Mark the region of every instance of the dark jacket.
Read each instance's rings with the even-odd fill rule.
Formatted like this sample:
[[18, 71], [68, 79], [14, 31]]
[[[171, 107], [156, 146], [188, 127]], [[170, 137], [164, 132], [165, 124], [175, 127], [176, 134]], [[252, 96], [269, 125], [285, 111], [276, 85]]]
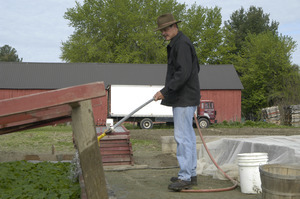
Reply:
[[200, 69], [195, 49], [193, 45], [189, 39], [180, 31], [179, 31], [177, 35], [172, 39], [167, 47], [168, 60], [167, 75], [166, 73], [165, 87], [161, 91], [161, 92], [165, 98], [161, 103], [163, 105], [175, 107], [197, 106], [200, 102], [200, 88], [199, 84], [198, 73]]

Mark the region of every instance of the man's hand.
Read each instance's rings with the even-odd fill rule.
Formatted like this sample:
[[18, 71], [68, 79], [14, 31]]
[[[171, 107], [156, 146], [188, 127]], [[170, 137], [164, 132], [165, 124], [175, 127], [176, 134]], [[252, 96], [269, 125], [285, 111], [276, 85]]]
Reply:
[[159, 91], [153, 96], [155, 97], [153, 97], [155, 101], [164, 99], [164, 97], [160, 91]]

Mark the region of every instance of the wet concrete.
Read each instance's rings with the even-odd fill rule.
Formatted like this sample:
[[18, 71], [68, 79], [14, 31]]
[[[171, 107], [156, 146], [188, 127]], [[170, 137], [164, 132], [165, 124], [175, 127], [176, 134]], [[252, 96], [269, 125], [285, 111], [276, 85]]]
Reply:
[[[105, 171], [105, 176], [110, 188], [113, 192], [113, 197], [120, 199], [136, 198], [147, 199], [174, 199], [178, 198], [193, 199], [199, 198], [204, 199], [220, 198], [225, 199], [260, 199], [262, 194], [245, 194], [241, 193], [239, 186], [233, 190], [222, 192], [193, 193], [187, 193], [170, 191], [167, 187], [171, 182], [169, 181], [170, 177], [174, 176], [178, 173], [178, 168], [166, 169], [150, 168], [145, 169], [135, 169], [129, 170], [109, 171]], [[192, 188], [196, 190], [201, 189], [212, 189], [232, 187], [232, 183], [230, 181], [216, 180], [211, 177], [207, 176], [198, 176], [198, 185]]]

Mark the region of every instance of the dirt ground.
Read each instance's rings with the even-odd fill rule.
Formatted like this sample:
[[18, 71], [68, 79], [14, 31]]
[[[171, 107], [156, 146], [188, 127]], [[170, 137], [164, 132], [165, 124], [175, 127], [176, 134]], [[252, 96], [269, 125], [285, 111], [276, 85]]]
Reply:
[[[261, 194], [242, 194], [239, 186], [233, 190], [222, 192], [196, 193], [186, 193], [169, 191], [167, 188], [170, 183], [169, 179], [173, 176], [177, 176], [178, 168], [177, 160], [174, 154], [163, 154], [161, 151], [161, 136], [173, 136], [173, 130], [130, 130], [130, 134], [132, 142], [138, 142], [138, 140], [149, 140], [148, 146], [136, 144], [133, 150], [133, 154], [135, 166], [122, 169], [113, 170], [105, 169], [105, 175], [110, 191], [110, 197], [113, 198], [123, 199], [127, 198], [156, 199], [174, 199], [179, 198], [192, 199], [196, 198], [207, 199], [218, 198], [227, 199], [258, 199], [262, 198]], [[206, 129], [202, 130], [203, 136], [222, 136], [226, 137], [228, 135], [260, 135], [268, 136], [273, 135], [283, 135], [287, 136], [294, 135], [300, 135], [300, 129], [269, 129], [247, 128], [243, 128], [241, 129]], [[198, 185], [192, 189], [211, 189], [232, 187], [231, 181], [216, 180], [209, 176], [198, 176]], [[138, 167], [143, 165], [147, 167]]]
[[[109, 191], [110, 199], [175, 199], [179, 198], [192, 199], [196, 198], [207, 199], [221, 198], [222, 199], [258, 199], [262, 198], [261, 194], [242, 194], [239, 187], [238, 187], [233, 190], [222, 192], [196, 193], [186, 193], [169, 191], [167, 188], [170, 183], [169, 178], [177, 175], [179, 169], [175, 154], [168, 154], [162, 153], [161, 136], [173, 136], [173, 129], [163, 129], [143, 130], [137, 129], [135, 130], [130, 130], [131, 143], [133, 144], [133, 150], [134, 166], [130, 166], [122, 167], [118, 166], [114, 167], [105, 167], [105, 175]], [[240, 135], [251, 136], [249, 135], [265, 136], [284, 135], [282, 136], [300, 135], [300, 128], [271, 129], [251, 128], [223, 129], [215, 128], [210, 128], [201, 130], [204, 136], [219, 136]], [[210, 176], [198, 176], [198, 185], [192, 189], [211, 189], [232, 187], [232, 183], [228, 181], [212, 179]], [[5, 157], [9, 159], [18, 155], [12, 152], [10, 156], [7, 152], [0, 152], [0, 160], [5, 161]]]

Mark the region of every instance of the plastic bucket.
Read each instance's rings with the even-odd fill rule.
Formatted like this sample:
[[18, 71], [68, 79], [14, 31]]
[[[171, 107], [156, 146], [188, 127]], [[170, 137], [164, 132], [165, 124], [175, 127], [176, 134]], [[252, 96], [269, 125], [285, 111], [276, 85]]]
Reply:
[[293, 166], [274, 164], [270, 164], [266, 165], [262, 165], [259, 169], [261, 178], [262, 186], [262, 195], [263, 199], [299, 199], [300, 197], [300, 166]]
[[239, 170], [241, 193], [254, 194], [260, 193], [262, 192], [261, 185], [261, 181], [260, 177], [259, 166], [267, 163], [268, 161], [268, 154], [266, 153], [241, 153], [243, 154], [238, 154], [238, 162]]

